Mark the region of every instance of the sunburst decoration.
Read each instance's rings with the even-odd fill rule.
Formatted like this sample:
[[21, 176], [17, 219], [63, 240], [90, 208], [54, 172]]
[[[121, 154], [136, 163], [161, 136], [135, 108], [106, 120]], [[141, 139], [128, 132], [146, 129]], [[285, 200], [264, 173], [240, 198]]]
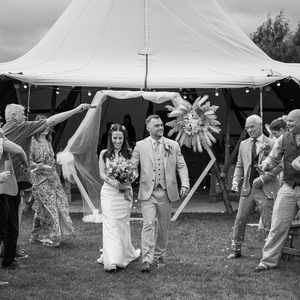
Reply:
[[172, 127], [168, 134], [170, 136], [177, 132], [176, 140], [181, 146], [185, 145], [190, 148], [195, 152], [197, 151], [202, 152], [204, 148], [211, 147], [216, 140], [213, 134], [221, 132], [220, 123], [217, 119], [216, 112], [219, 107], [215, 105], [211, 105], [208, 99], [208, 95], [202, 96], [198, 97], [192, 105], [188, 102], [184, 101], [174, 107], [169, 105], [166, 106], [169, 111], [168, 117], [176, 119], [167, 123], [168, 126]]

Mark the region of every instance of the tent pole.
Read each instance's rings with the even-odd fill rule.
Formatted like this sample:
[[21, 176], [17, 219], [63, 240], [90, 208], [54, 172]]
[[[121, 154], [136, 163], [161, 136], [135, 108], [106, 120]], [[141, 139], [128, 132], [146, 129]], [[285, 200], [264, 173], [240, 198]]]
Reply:
[[145, 91], [147, 89], [148, 71], [148, 65], [149, 47], [149, 19], [148, 21], [149, 13], [149, 5], [148, 0], [144, 0], [144, 46], [145, 64], [145, 74], [144, 87]]
[[148, 72], [148, 53], [146, 53], [145, 58], [145, 62], [146, 64], [145, 69], [146, 67], [145, 71], [145, 75], [144, 88], [146, 91], [147, 87]]
[[263, 87], [260, 87], [260, 116], [263, 121]]
[[258, 88], [260, 89], [260, 99], [259, 101], [260, 105], [259, 103], [260, 107], [260, 116], [262, 121], [261, 124], [261, 133], [263, 133], [263, 87]]
[[29, 82], [28, 86], [28, 90], [27, 101], [27, 108], [26, 115], [27, 119], [29, 118], [30, 106], [31, 89], [31, 84]]

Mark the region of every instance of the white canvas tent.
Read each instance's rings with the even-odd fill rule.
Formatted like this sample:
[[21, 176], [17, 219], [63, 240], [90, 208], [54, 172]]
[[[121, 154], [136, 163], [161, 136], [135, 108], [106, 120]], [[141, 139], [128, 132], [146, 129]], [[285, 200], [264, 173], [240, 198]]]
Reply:
[[[57, 86], [78, 86], [140, 89], [219, 88], [261, 87], [284, 78], [291, 78], [300, 82], [300, 65], [279, 63], [271, 59], [252, 42], [249, 37], [238, 28], [214, 0], [203, 1], [193, 0], [73, 0], [67, 9], [40, 42], [30, 51], [23, 56], [13, 61], [0, 64], [0, 74], [34, 85]], [[94, 208], [99, 207], [99, 177], [97, 163], [95, 138], [85, 134], [81, 125], [88, 123], [90, 132], [98, 133], [100, 124], [100, 106], [96, 108], [95, 119], [90, 117], [92, 113], [88, 113], [66, 148], [73, 156], [74, 160], [71, 165], [78, 171], [78, 182], [82, 181], [82, 194], [87, 204], [92, 201], [87, 210], [98, 211]], [[28, 90], [28, 103], [30, 98], [30, 89]], [[259, 95], [262, 101], [262, 89]]]
[[224, 12], [214, 0], [205, 1], [191, 0], [73, 0], [63, 14], [40, 42], [29, 52], [16, 60], [0, 64], [0, 73], [35, 85], [54, 85], [114, 87], [129, 88], [218, 88], [253, 87], [262, 86], [286, 77], [290, 77], [300, 80], [300, 66], [296, 64], [284, 64], [272, 60], [251, 41], [247, 35], [240, 30]]

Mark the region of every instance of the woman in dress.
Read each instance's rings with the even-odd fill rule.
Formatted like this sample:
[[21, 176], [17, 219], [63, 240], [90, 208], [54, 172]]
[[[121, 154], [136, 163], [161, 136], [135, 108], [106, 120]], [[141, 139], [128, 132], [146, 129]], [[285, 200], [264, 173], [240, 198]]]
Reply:
[[[69, 215], [69, 207], [68, 200], [56, 170], [56, 163], [54, 154], [50, 139], [50, 129], [45, 129], [44, 131], [36, 135], [32, 138], [30, 158], [31, 171], [32, 175], [33, 188], [32, 192], [35, 203], [34, 204], [35, 213], [33, 221], [33, 227], [31, 237], [31, 242], [42, 242], [44, 246], [55, 247], [59, 247], [62, 237], [69, 235], [73, 237], [74, 233], [72, 221]], [[46, 119], [46, 117], [42, 115], [37, 115], [36, 120]]]
[[105, 271], [117, 271], [118, 268], [124, 268], [132, 261], [136, 259], [140, 256], [140, 249], [135, 249], [131, 242], [130, 224], [129, 221], [132, 204], [132, 199], [128, 200], [125, 196], [124, 189], [132, 188], [121, 184], [116, 180], [107, 176], [107, 171], [110, 161], [112, 161], [119, 156], [123, 156], [124, 158], [129, 160], [131, 157], [131, 152], [129, 146], [128, 146], [127, 135], [125, 127], [119, 124], [112, 124], [108, 134], [108, 140], [107, 149], [102, 150], [99, 156], [99, 164], [100, 176], [104, 182], [101, 191], [101, 206], [103, 218], [102, 224], [103, 240], [103, 253], [97, 261], [99, 263], [103, 263]]

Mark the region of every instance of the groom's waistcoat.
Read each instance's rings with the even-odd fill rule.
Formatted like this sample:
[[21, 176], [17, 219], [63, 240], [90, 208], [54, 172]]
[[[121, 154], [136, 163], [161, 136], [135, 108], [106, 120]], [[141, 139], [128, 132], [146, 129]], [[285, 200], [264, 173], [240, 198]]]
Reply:
[[154, 165], [154, 170], [155, 181], [154, 188], [160, 186], [164, 189], [166, 189], [166, 182], [164, 165], [163, 160], [163, 152], [162, 145], [161, 142], [157, 148], [153, 147]]

